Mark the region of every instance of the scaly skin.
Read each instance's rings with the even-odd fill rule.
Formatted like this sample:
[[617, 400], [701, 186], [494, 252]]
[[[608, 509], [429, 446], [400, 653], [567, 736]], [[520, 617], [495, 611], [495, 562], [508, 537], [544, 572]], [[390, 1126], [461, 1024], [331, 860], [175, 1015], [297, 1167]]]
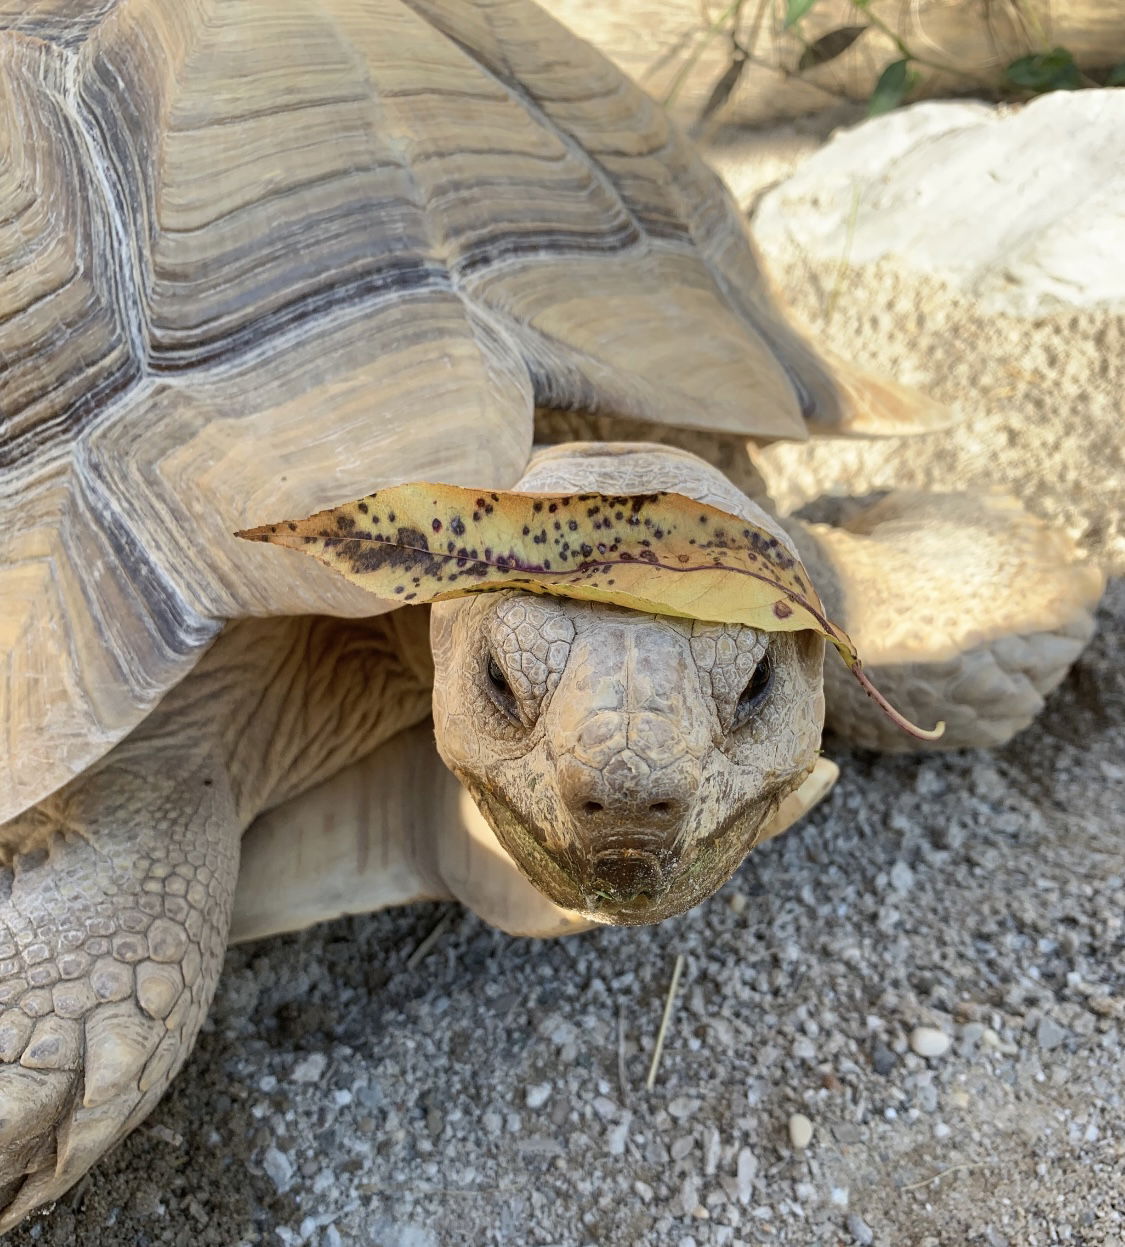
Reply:
[[0, 1232], [12, 1227], [31, 1209], [62, 1194], [114, 1143], [145, 1117], [189, 1053], [213, 994], [227, 941], [241, 834], [257, 812], [332, 773], [427, 713], [429, 682], [398, 660], [406, 611], [359, 624], [315, 618], [247, 621], [228, 629], [187, 680], [169, 694], [141, 729], [63, 790], [0, 830]]
[[[650, 923], [681, 912], [714, 892], [736, 869], [784, 800], [815, 765], [823, 715], [821, 638], [809, 632], [764, 634], [752, 628], [644, 615], [612, 606], [504, 592], [436, 604], [432, 613], [435, 730], [442, 757], [475, 798], [498, 838], [530, 881], [556, 905], [602, 923]], [[673, 490], [744, 516], [790, 542], [773, 520], [701, 459], [664, 446], [611, 443], [559, 446], [537, 454], [517, 488], [540, 492], [594, 490], [609, 493]], [[758, 696], [747, 696], [768, 671]]]
[[831, 616], [850, 634], [876, 687], [908, 718], [925, 726], [944, 719], [947, 730], [939, 740], [927, 743], [904, 734], [877, 709], [832, 654], [825, 663], [826, 724], [851, 744], [891, 752], [1001, 745], [1030, 724], [1094, 633], [1094, 611], [1104, 587], [1104, 577], [1093, 565], [1079, 562], [1073, 542], [1025, 511], [1015, 499], [997, 495], [896, 493], [856, 512], [840, 528], [784, 521]]

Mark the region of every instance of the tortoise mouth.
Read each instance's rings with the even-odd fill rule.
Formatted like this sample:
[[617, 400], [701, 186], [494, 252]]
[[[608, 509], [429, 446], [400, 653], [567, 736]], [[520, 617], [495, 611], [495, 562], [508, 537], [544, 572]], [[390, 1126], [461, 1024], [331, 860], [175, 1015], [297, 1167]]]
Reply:
[[733, 812], [713, 830], [690, 845], [673, 845], [661, 851], [647, 845], [613, 845], [590, 851], [587, 845], [568, 845], [552, 849], [540, 829], [528, 825], [505, 800], [465, 775], [460, 776], [498, 839], [528, 881], [555, 904], [601, 924], [629, 926], [655, 923], [683, 912], [709, 897], [731, 877], [752, 847], [784, 793], [760, 797]]

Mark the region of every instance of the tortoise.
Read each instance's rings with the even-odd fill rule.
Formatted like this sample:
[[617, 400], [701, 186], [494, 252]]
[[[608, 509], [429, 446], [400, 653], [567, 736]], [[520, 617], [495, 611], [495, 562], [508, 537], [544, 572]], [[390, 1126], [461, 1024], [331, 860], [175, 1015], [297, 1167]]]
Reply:
[[505, 930], [553, 935], [593, 922], [655, 921], [714, 892], [753, 844], [782, 829], [830, 787], [835, 767], [817, 754], [823, 718], [848, 740], [879, 749], [910, 746], [822, 655], [822, 639], [504, 592], [418, 609], [373, 599], [311, 560], [234, 539], [236, 529], [331, 505], [391, 482], [421, 479], [527, 491], [678, 492], [754, 520], [803, 561], [825, 600], [906, 712], [947, 720], [946, 746], [999, 743], [1028, 723], [1090, 636], [1100, 582], [1065, 541], [1006, 499], [892, 494], [833, 528], [774, 518], [745, 448], [748, 439], [920, 431], [941, 418], [921, 397], [817, 354], [778, 312], [730, 197], [647, 96], [527, 0], [310, 0], [296, 5], [63, 0], [0, 6], [0, 421], [0, 697], [0, 1231], [61, 1194], [149, 1112], [192, 1048], [229, 942], [418, 897], [456, 897]]

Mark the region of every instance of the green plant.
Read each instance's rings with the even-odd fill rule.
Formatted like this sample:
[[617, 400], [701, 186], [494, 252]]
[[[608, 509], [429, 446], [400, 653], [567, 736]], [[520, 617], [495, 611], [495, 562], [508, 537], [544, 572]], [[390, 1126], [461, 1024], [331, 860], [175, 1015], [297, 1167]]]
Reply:
[[[731, 47], [727, 68], [714, 85], [698, 117], [704, 123], [726, 104], [750, 65], [766, 66], [788, 77], [800, 78], [831, 95], [844, 95], [823, 82], [805, 77], [810, 71], [836, 60], [870, 31], [877, 31], [889, 41], [897, 54], [883, 68], [867, 103], [870, 116], [889, 112], [903, 103], [923, 80], [925, 70], [955, 77], [977, 93], [1025, 99], [1049, 91], [1097, 86], [1125, 86], [1125, 61], [1093, 77], [1083, 72], [1067, 47], [1052, 46], [1033, 8], [1023, 0], [1011, 0], [1033, 49], [1004, 65], [998, 75], [986, 76], [916, 49], [876, 8], [876, 0], [849, 0], [856, 17], [812, 38], [805, 33], [805, 22], [823, 0], [758, 0], [748, 23], [743, 19], [750, 6], [746, 0], [732, 0], [700, 33], [664, 95], [665, 104], [673, 100], [707, 45], [716, 37], [724, 37]], [[760, 36], [769, 11], [776, 6], [775, 22], [799, 40], [803, 48], [794, 67], [774, 64], [759, 55]]]

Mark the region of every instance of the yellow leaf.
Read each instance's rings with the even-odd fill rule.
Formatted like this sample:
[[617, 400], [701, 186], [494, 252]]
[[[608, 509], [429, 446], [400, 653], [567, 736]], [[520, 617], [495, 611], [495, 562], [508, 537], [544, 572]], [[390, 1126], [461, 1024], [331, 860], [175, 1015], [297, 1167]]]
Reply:
[[906, 730], [928, 740], [941, 734], [916, 728], [890, 707], [867, 680], [852, 641], [827, 616], [802, 564], [775, 535], [743, 519], [678, 494], [608, 495], [593, 493], [557, 495], [475, 490], [450, 485], [415, 483], [388, 487], [364, 498], [308, 517], [238, 532], [239, 537], [280, 545], [307, 553], [374, 595], [402, 603], [420, 604], [503, 588], [611, 603], [644, 612], [750, 626], [767, 631], [814, 630], [827, 637], [870, 695]]

